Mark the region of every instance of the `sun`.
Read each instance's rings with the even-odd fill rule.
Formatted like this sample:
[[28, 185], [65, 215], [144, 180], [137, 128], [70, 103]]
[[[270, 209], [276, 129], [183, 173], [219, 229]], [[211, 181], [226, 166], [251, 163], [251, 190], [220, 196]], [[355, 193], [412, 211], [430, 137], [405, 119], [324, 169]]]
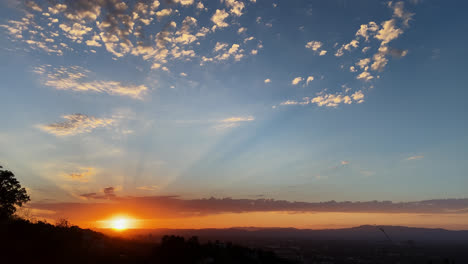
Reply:
[[117, 218], [111, 221], [111, 225], [112, 229], [114, 229], [120, 231], [128, 229], [128, 220], [124, 218]]

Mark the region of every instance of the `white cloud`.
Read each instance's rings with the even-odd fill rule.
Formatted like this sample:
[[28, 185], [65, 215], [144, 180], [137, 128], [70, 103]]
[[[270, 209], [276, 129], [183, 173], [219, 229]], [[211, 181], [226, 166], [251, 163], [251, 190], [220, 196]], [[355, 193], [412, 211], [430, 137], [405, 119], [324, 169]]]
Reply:
[[312, 76], [308, 76], [306, 81], [306, 85], [310, 85], [308, 84], [314, 80], [314, 77]]
[[237, 34], [241, 34], [247, 31], [247, 28], [243, 27], [240, 27], [237, 32], [239, 33]]
[[184, 6], [192, 5], [194, 2], [194, 0], [172, 0], [176, 3], [179, 3]]
[[94, 35], [91, 40], [87, 40], [86, 43], [89, 46], [101, 47], [103, 45], [97, 41], [100, 41], [100, 39], [99, 35]]
[[291, 83], [292, 85], [296, 85], [303, 81], [304, 79], [301, 77], [297, 77], [293, 79]]
[[269, 79], [265, 79], [264, 82], [264, 83], [268, 84], [266, 83], [271, 83], [271, 79], [267, 78]]
[[404, 2], [400, 1], [393, 4], [393, 3], [391, 0], [388, 4], [389, 7], [393, 9], [394, 13], [394, 17], [400, 18], [405, 26], [409, 26], [409, 22], [414, 14], [412, 13], [406, 12], [404, 9]]
[[155, 13], [158, 18], [161, 18], [162, 17], [171, 15], [173, 11], [172, 9], [163, 9], [159, 11], [158, 11]]
[[343, 55], [344, 55], [344, 50], [351, 51], [353, 49], [358, 47], [359, 43], [359, 41], [355, 39], [353, 39], [350, 43], [344, 44], [339, 48], [335, 54], [335, 56], [339, 57]]
[[327, 51], [326, 50], [322, 50], [319, 52], [319, 56], [323, 56], [326, 55]]
[[312, 41], [308, 42], [305, 46], [305, 47], [314, 51], [316, 51], [322, 47], [323, 43], [319, 41]]
[[230, 15], [224, 10], [221, 10], [217, 9], [215, 13], [212, 17], [211, 20], [216, 26], [221, 28], [229, 26], [224, 20]]
[[379, 28], [379, 27], [376, 23], [371, 21], [367, 24], [365, 24], [361, 25], [359, 30], [357, 31], [355, 35], [358, 37], [360, 36], [364, 38], [367, 42], [369, 40], [370, 34], [372, 35], [376, 34], [375, 33]]
[[243, 14], [242, 11], [245, 7], [245, 4], [242, 2], [234, 0], [224, 0], [227, 7], [230, 7], [230, 13], [236, 15], [236, 16], [240, 16]]
[[217, 52], [217, 51], [225, 49], [228, 45], [227, 43], [223, 43], [217, 42], [214, 48], [214, 51]]
[[244, 39], [244, 43], [245, 43], [254, 39], [256, 39], [252, 36], [250, 37], [248, 37]]
[[365, 80], [363, 81], [368, 81], [374, 78], [369, 72], [365, 71], [363, 72], [356, 77], [356, 79]]
[[382, 40], [381, 45], [385, 45], [391, 41], [397, 38], [398, 38], [399, 35], [403, 33], [403, 31], [395, 26], [395, 21], [396, 20], [393, 19], [385, 21], [382, 24], [382, 29], [380, 29], [375, 37], [377, 39]]
[[71, 39], [76, 41], [77, 40], [81, 40], [83, 39], [83, 35], [85, 35], [91, 31], [92, 29], [93, 28], [82, 25], [78, 23], [74, 23], [71, 27], [65, 24], [60, 24], [59, 26], [63, 31], [67, 33], [66, 36]]
[[370, 58], [367, 58], [359, 60], [356, 64], [358, 66], [362, 69], [363, 69], [370, 63], [371, 59]]
[[63, 12], [67, 9], [67, 5], [63, 4], [56, 4], [56, 5], [52, 7], [48, 7], [48, 9], [49, 13], [56, 14], [61, 13], [59, 12]]
[[36, 4], [35, 2], [31, 1], [27, 1], [26, 4], [26, 6], [30, 8], [35, 11], [40, 12], [42, 12], [43, 11], [41, 7]]

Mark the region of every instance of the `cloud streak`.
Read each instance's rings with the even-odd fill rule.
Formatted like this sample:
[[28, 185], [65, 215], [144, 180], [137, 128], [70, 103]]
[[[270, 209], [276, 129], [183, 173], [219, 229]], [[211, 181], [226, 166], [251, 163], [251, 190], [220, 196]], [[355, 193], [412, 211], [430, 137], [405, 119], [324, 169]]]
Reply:
[[147, 93], [148, 89], [145, 85], [125, 85], [116, 81], [88, 81], [87, 78], [90, 71], [83, 68], [75, 66], [67, 67], [52, 68], [43, 66], [45, 67], [36, 67], [35, 72], [42, 75], [44, 78], [44, 84], [47, 86], [52, 87], [58, 90], [68, 90], [78, 92], [88, 92], [103, 93], [111, 95], [127, 96], [134, 99], [138, 99], [142, 100], [144, 95]]
[[84, 133], [88, 133], [94, 130], [94, 129], [106, 127], [113, 125], [116, 121], [114, 119], [106, 118], [98, 118], [82, 114], [63, 115], [63, 117], [66, 121], [48, 124], [46, 125], [38, 125], [38, 128], [45, 132], [61, 137], [68, 136], [72, 136]]
[[[458, 199], [428, 200], [409, 202], [375, 201], [354, 202], [348, 201], [339, 202], [335, 201], [317, 202], [292, 202], [283, 200], [265, 199], [240, 199], [224, 198], [220, 199], [212, 197], [208, 199], [183, 199], [177, 196], [118, 197], [113, 187], [104, 188], [100, 193], [89, 193], [81, 195], [87, 199], [97, 201], [90, 203], [35, 203], [30, 206], [36, 209], [53, 211], [60, 215], [67, 215], [78, 216], [85, 212], [90, 212], [97, 217], [105, 217], [107, 213], [125, 209], [130, 213], [147, 218], [157, 218], [207, 215], [225, 213], [272, 212], [295, 212], [299, 213], [312, 212], [335, 212], [358, 213], [388, 213], [435, 214], [468, 214], [468, 199]], [[105, 200], [110, 201], [105, 203], [99, 202]]]

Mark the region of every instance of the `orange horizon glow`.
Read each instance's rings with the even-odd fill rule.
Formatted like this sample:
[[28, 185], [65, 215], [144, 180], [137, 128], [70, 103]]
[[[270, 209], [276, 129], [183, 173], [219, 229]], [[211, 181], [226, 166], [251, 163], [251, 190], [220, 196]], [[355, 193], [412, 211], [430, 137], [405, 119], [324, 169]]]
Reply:
[[137, 229], [142, 227], [139, 223], [141, 221], [132, 216], [126, 215], [116, 215], [104, 220], [100, 220], [94, 221], [96, 225], [91, 225], [91, 227], [94, 227], [107, 229], [111, 229], [115, 231], [121, 232], [130, 229]]
[[333, 229], [354, 227], [362, 225], [388, 225], [433, 228], [443, 228], [451, 230], [457, 230], [468, 229], [468, 225], [465, 226], [459, 225], [460, 221], [468, 222], [468, 214], [438, 214], [429, 215], [402, 213], [397, 214], [381, 213], [303, 213], [278, 212], [226, 213], [198, 216], [176, 217], [165, 217], [150, 219], [141, 218], [135, 215], [127, 215], [121, 214], [112, 216], [103, 220], [75, 221], [70, 219], [73, 223], [86, 228], [111, 229], [115, 231], [122, 232], [131, 229], [192, 229], [246, 227], [271, 228], [276, 227], [281, 228], [316, 229]]

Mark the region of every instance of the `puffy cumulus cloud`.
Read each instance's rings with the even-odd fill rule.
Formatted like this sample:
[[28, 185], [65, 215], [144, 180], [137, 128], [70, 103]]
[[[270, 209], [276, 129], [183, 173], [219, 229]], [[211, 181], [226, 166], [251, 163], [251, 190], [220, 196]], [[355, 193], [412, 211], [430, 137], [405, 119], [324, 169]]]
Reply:
[[[44, 27], [36, 23], [35, 19], [41, 18], [40, 16], [36, 16], [30, 13], [26, 13], [26, 15], [22, 19], [18, 20], [9, 20], [7, 24], [0, 25], [0, 29], [1, 28], [5, 29], [8, 37], [12, 42], [19, 42], [27, 44], [31, 50], [41, 50], [51, 54], [63, 55], [63, 49], [62, 43], [56, 42], [56, 37], [59, 35], [55, 32], [47, 31]], [[44, 19], [48, 21], [47, 17], [41, 17]]]
[[230, 8], [229, 12], [234, 15], [236, 16], [240, 16], [243, 14], [242, 12], [245, 7], [245, 5], [243, 2], [234, 0], [224, 0], [225, 3], [228, 8]]
[[303, 101], [287, 100], [279, 104], [283, 106], [294, 105], [304, 105], [315, 104], [318, 106], [332, 107], [336, 107], [342, 104], [350, 104], [355, 103], [359, 104], [364, 102], [364, 93], [360, 90], [350, 94], [350, 89], [346, 89], [346, 91], [342, 93], [327, 93], [323, 91], [319, 93], [314, 97], [305, 97], [301, 100]]
[[345, 50], [347, 51], [351, 51], [353, 49], [357, 48], [359, 44], [359, 41], [355, 39], [352, 40], [352, 41], [346, 44], [344, 44], [339, 48], [335, 54], [335, 56], [339, 57], [343, 55]]
[[[388, 62], [388, 55], [398, 58], [406, 56], [408, 54], [408, 50], [403, 50], [392, 48], [388, 46], [390, 42], [396, 39], [403, 33], [403, 29], [397, 26], [397, 20], [401, 20], [402, 24], [408, 27], [408, 22], [412, 17], [414, 15], [405, 11], [403, 2], [396, 2], [398, 3], [389, 2], [388, 5], [393, 11], [393, 18], [382, 22], [380, 26], [376, 23], [372, 21], [367, 24], [362, 24], [355, 35], [357, 37], [347, 44], [343, 44], [336, 52], [335, 56], [342, 56], [345, 50], [351, 50], [358, 47], [359, 42], [359, 38], [363, 38], [365, 42], [369, 42], [371, 37], [379, 41], [380, 43], [376, 53], [370, 58], [361, 59], [355, 64], [364, 71], [357, 75], [357, 79], [365, 81], [371, 81], [374, 77], [369, 71], [369, 69], [375, 71], [383, 71]], [[367, 46], [362, 49], [363, 54], [371, 49], [371, 46]], [[350, 65], [350, 71], [355, 72], [357, 71], [356, 67]]]
[[155, 15], [159, 18], [160, 18], [171, 15], [173, 11], [172, 9], [168, 8], [164, 9], [163, 9], [159, 11], [155, 12]]
[[[247, 53], [239, 43], [212, 58], [207, 58], [211, 55], [197, 56], [194, 47], [202, 45], [201, 40], [216, 29], [228, 26], [227, 18], [231, 16], [235, 18], [241, 16], [245, 10], [246, 2], [238, 0], [223, 0], [224, 8], [217, 9], [212, 15], [211, 20], [207, 21], [203, 20], [206, 25], [198, 25], [198, 21], [192, 16], [186, 16], [180, 25], [167, 16], [180, 16], [181, 12], [166, 4], [179, 4], [183, 6], [195, 5], [196, 10], [206, 9], [202, 1], [186, 0], [170, 0], [165, 4], [157, 0], [139, 0], [135, 1], [107, 0], [98, 0], [94, 1], [82, 0], [57, 2], [31, 2], [31, 7], [36, 3], [40, 4], [44, 15], [38, 15], [29, 14], [21, 20], [12, 22], [6, 25], [0, 25], [1, 28], [6, 30], [12, 40], [25, 42], [31, 49], [44, 51], [61, 55], [66, 51], [79, 51], [76, 44], [81, 44], [90, 47], [104, 47], [103, 51], [110, 53], [116, 59], [129, 55], [137, 56], [150, 61], [153, 69], [168, 69], [168, 63], [177, 60], [190, 61], [199, 57], [201, 64], [207, 61], [220, 61], [232, 58], [237, 61], [249, 55], [256, 55], [261, 48], [261, 44], [256, 48], [250, 48]], [[159, 32], [153, 33], [154, 28], [147, 29], [156, 20], [164, 25]], [[239, 33], [245, 32], [246, 28], [240, 28]], [[253, 41], [251, 37], [245, 39], [246, 42]], [[96, 54], [96, 49], [87, 50]], [[42, 22], [41, 26], [35, 22]], [[75, 42], [71, 46], [69, 42]]]
[[305, 79], [301, 77], [297, 77], [295, 78], [291, 81], [292, 86], [293, 85], [296, 85], [303, 81]]
[[175, 3], [178, 3], [182, 5], [183, 6], [188, 6], [194, 4], [194, 0], [171, 0]]
[[306, 80], [306, 85], [310, 85], [308, 84], [314, 80], [314, 77], [312, 76], [308, 76]]
[[143, 99], [143, 95], [147, 94], [148, 88], [144, 85], [125, 85], [119, 82], [113, 81], [88, 81], [87, 79], [89, 71], [80, 67], [74, 66], [70, 67], [62, 67], [50, 69], [47, 67], [36, 67], [35, 72], [44, 76], [44, 84], [59, 90], [69, 90], [79, 92], [88, 92], [105, 93], [111, 95], [127, 96], [136, 99]]
[[247, 30], [248, 29], [244, 27], [240, 27], [237, 32], [239, 33], [237, 34], [241, 34], [246, 32]]
[[264, 80], [265, 85], [266, 84], [271, 83], [271, 79], [268, 78]]
[[215, 12], [215, 13], [211, 18], [211, 20], [215, 25], [216, 26], [221, 28], [229, 26], [228, 23], [227, 24], [224, 20], [230, 15], [224, 10], [220, 10], [218, 8]]
[[415, 14], [407, 12], [404, 8], [404, 2], [400, 1], [395, 3], [393, 1], [389, 1], [388, 4], [388, 5], [392, 10], [393, 8], [394, 16], [400, 19], [401, 19], [404, 26], [409, 26], [409, 22]]
[[172, 40], [176, 43], [180, 43], [186, 45], [191, 43], [197, 40], [197, 36], [193, 34], [192, 35], [191, 28], [197, 26], [197, 20], [192, 17], [188, 16], [183, 20], [182, 24], [181, 29], [175, 33], [176, 37]]
[[248, 43], [247, 42], [255, 39], [255, 37], [251, 36], [252, 37], [248, 37], [244, 39], [244, 43]]
[[66, 36], [71, 39], [76, 41], [77, 40], [82, 40], [84, 35], [88, 34], [92, 29], [93, 28], [82, 25], [78, 23], [75, 23], [71, 26], [69, 26], [65, 24], [60, 24], [59, 27], [61, 29], [65, 32], [66, 32]]
[[367, 71], [363, 71], [363, 72], [359, 74], [356, 78], [357, 79], [361, 80], [368, 81], [372, 80], [374, 77]]
[[228, 45], [227, 43], [223, 43], [217, 42], [213, 50], [215, 51], [213, 52], [217, 52], [221, 50], [226, 49], [226, 48]]
[[369, 46], [367, 46], [362, 49], [362, 53], [366, 53], [367, 51], [371, 49], [371, 47]]
[[356, 64], [358, 66], [362, 69], [363, 69], [370, 63], [371, 59], [370, 58], [367, 58], [359, 60]]
[[219, 130], [237, 127], [241, 125], [242, 123], [251, 122], [255, 120], [254, 116], [250, 116], [252, 115], [248, 116], [236, 116], [223, 119], [217, 121], [217, 124], [213, 127], [218, 130]]
[[99, 42], [101, 39], [99, 35], [94, 35], [91, 39], [86, 41], [86, 44], [89, 46], [101, 47], [103, 45]]
[[97, 128], [106, 127], [110, 126], [116, 121], [110, 118], [98, 118], [82, 114], [63, 115], [63, 117], [66, 121], [44, 125], [40, 125], [37, 127], [48, 133], [52, 134], [56, 136], [71, 136], [84, 133], [88, 133]]
[[56, 14], [64, 12], [67, 9], [67, 5], [59, 3], [53, 6], [49, 7], [48, 8], [49, 13], [56, 15]]
[[363, 24], [361, 25], [359, 30], [355, 33], [356, 37], [362, 37], [366, 40], [364, 41], [369, 41], [369, 37], [375, 35], [375, 32], [381, 27], [374, 22], [372, 21], [367, 24]]
[[42, 12], [43, 10], [39, 5], [32, 1], [27, 1], [26, 4], [27, 7], [33, 10], [38, 12]]
[[384, 67], [386, 66], [388, 62], [387, 55], [390, 55], [394, 57], [403, 57], [407, 55], [408, 51], [406, 50], [400, 50], [391, 48], [387, 46], [381, 46], [376, 54], [374, 54], [373, 58], [373, 62], [371, 66], [371, 69], [375, 71], [383, 71]]
[[364, 102], [364, 95], [361, 90], [356, 92], [350, 95], [346, 95], [338, 93], [339, 94], [328, 94], [324, 93], [317, 96], [311, 99], [311, 103], [315, 103], [319, 106], [333, 107], [337, 107], [340, 104], [346, 104], [359, 103], [357, 104]]
[[198, 2], [196, 6], [196, 8], [200, 10], [203, 10], [207, 11], [209, 9], [205, 8], [205, 7], [203, 3], [202, 2]]
[[229, 49], [229, 45], [227, 43], [223, 43], [217, 42], [213, 50], [213, 52], [218, 55], [213, 56], [215, 57], [210, 58], [203, 56], [201, 65], [202, 65], [206, 62], [218, 62], [225, 61], [231, 58], [232, 58], [236, 61], [240, 61], [241, 59], [245, 57], [245, 50], [241, 48], [240, 44], [233, 43]]
[[322, 50], [319, 52], [319, 56], [323, 56], [327, 54], [327, 50]]
[[[113, 0], [105, 1], [96, 1], [79, 0], [75, 1], [70, 1], [67, 3], [67, 7], [64, 11], [65, 17], [71, 20], [80, 21], [85, 20], [92, 21], [96, 21], [101, 14], [102, 7], [103, 8], [113, 7], [117, 1], [111, 1]], [[113, 10], [120, 10], [118, 7]]]
[[389, 43], [391, 41], [399, 37], [403, 32], [404, 31], [400, 29], [395, 26], [395, 22], [394, 18], [389, 20], [385, 21], [382, 23], [382, 27], [377, 33], [374, 38], [381, 40], [381, 45], [385, 45]]
[[319, 41], [312, 41], [308, 42], [305, 46], [305, 47], [314, 51], [316, 51], [322, 47], [323, 43]]

